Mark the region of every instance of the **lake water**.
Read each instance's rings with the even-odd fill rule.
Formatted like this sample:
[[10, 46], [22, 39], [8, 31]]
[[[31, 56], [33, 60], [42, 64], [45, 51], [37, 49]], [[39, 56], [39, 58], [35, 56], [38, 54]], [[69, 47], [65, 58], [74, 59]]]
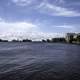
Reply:
[[12, 42], [1, 42], [0, 45], [0, 80], [80, 80], [80, 45], [65, 44], [55, 43], [25, 43], [21, 42], [23, 43], [16, 42], [10, 43]]

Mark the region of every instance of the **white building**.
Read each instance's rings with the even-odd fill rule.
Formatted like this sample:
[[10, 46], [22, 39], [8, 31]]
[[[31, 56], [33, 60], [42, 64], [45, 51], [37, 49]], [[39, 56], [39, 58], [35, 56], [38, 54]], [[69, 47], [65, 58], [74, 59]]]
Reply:
[[80, 33], [67, 33], [66, 36], [66, 38], [65, 38], [68, 43], [72, 43], [74, 40], [75, 38], [76, 40], [79, 35], [80, 37]]
[[68, 43], [73, 41], [72, 40], [72, 39], [77, 36], [76, 35], [75, 33], [67, 33], [66, 36], [66, 38], [65, 38]]

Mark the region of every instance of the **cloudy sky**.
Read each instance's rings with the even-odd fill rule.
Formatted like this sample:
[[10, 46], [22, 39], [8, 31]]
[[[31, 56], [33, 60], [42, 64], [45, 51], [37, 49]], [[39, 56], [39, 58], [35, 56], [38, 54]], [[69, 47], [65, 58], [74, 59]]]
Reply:
[[44, 38], [44, 39], [52, 37], [64, 36], [64, 33], [71, 32], [80, 32], [80, 0], [0, 0], [0, 38], [5, 39], [10, 39], [8, 40], [15, 39], [20, 39], [27, 38], [35, 40], [39, 40]]

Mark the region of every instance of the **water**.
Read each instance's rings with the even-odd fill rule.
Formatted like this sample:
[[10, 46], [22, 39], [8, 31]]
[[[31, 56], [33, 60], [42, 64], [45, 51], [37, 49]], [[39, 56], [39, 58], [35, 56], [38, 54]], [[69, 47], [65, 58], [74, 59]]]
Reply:
[[55, 43], [26, 43], [12, 42], [14, 43], [9, 42], [7, 43], [0, 43], [0, 80], [80, 80], [80, 46], [78, 45], [65, 44]]

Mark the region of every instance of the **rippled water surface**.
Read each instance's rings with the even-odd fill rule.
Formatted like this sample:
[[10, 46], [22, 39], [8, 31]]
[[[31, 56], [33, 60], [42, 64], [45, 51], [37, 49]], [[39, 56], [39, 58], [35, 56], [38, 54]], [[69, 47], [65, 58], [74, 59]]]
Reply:
[[0, 80], [80, 80], [80, 45], [65, 44], [55, 43], [23, 43], [15, 42], [17, 43], [13, 42], [14, 43], [7, 42], [9, 43], [5, 42], [7, 43], [0, 43]]

